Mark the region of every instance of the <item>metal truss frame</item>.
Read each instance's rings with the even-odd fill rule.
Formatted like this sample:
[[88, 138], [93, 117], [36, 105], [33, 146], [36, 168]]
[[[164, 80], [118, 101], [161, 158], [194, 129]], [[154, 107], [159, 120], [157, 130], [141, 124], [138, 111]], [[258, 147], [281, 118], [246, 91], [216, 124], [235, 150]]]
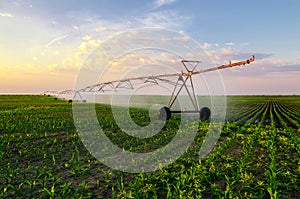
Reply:
[[[174, 113], [191, 112], [199, 112], [199, 108], [195, 91], [195, 89], [192, 77], [194, 75], [223, 69], [243, 65], [249, 64], [255, 60], [254, 55], [252, 58], [242, 61], [233, 63], [229, 62], [229, 64], [211, 68], [207, 69], [196, 70], [200, 62], [201, 61], [196, 61], [182, 60], [181, 62], [185, 70], [180, 73], [165, 74], [159, 75], [146, 76], [136, 77], [118, 80], [105, 82], [92, 85], [86, 87], [78, 90], [67, 90], [59, 92], [49, 91], [44, 92], [44, 94], [48, 93], [53, 94], [59, 96], [66, 94], [73, 94], [73, 99], [78, 95], [82, 101], [84, 101], [82, 98], [81, 93], [103, 93], [113, 91], [117, 92], [118, 89], [129, 89], [133, 90], [135, 84], [132, 82], [139, 81], [144, 84], [157, 85], [162, 83], [166, 83], [174, 86], [173, 93], [172, 91], [171, 97], [167, 106], [170, 109], [183, 89], [185, 89], [194, 108], [194, 110], [180, 111], [170, 111]], [[177, 81], [173, 81], [168, 78], [177, 77]], [[190, 69], [188, 65], [192, 67]]]

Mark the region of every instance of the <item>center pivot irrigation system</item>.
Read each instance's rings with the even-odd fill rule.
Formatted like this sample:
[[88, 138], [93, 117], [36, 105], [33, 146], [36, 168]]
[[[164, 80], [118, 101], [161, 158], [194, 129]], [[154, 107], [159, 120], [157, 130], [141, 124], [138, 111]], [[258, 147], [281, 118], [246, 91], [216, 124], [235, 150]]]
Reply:
[[[172, 84], [174, 88], [167, 106], [161, 107], [158, 113], [158, 118], [162, 120], [167, 120], [171, 118], [172, 113], [200, 113], [200, 120], [209, 120], [211, 112], [208, 107], [204, 107], [199, 109], [192, 77], [194, 75], [223, 69], [238, 66], [249, 64], [255, 60], [254, 55], [252, 58], [242, 61], [233, 63], [229, 62], [229, 64], [202, 70], [196, 70], [198, 65], [199, 65], [200, 61], [193, 61], [183, 60], [181, 61], [186, 71], [182, 71], [181, 73], [176, 73], [157, 75], [148, 76], [144, 76], [129, 78], [118, 80], [105, 82], [93, 85], [77, 90], [66, 90], [59, 92], [51, 91], [47, 91], [43, 93], [53, 94], [59, 98], [63, 95], [73, 95], [73, 99], [78, 95], [83, 103], [87, 100], [82, 99], [81, 93], [105, 93], [111, 91], [116, 91], [121, 88], [124, 89], [134, 89], [135, 81], [139, 81], [145, 84], [156, 85], [163, 83]], [[180, 93], [184, 88], [188, 95], [189, 99], [193, 106], [193, 110], [171, 110], [173, 105]], [[176, 81], [169, 79], [173, 77], [178, 77]], [[188, 68], [187, 64], [193, 65], [192, 69]], [[71, 102], [73, 100], [68, 100]]]

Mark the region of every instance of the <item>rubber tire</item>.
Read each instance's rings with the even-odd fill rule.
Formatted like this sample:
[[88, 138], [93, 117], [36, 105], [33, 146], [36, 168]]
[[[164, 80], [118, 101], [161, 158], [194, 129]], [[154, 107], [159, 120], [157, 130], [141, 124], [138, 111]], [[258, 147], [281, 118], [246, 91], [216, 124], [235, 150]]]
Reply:
[[169, 120], [171, 116], [171, 112], [169, 108], [167, 107], [162, 107], [159, 111], [158, 116], [159, 120], [161, 120], [165, 121]]
[[200, 120], [202, 121], [206, 121], [210, 120], [211, 111], [210, 110], [208, 107], [203, 107], [202, 109], [201, 107], [200, 114]]

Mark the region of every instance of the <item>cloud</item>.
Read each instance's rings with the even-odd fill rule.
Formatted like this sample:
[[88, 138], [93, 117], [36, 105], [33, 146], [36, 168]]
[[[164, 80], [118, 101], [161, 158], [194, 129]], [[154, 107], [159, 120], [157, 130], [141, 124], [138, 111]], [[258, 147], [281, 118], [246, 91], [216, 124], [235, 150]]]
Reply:
[[243, 43], [241, 44], [232, 42], [221, 44], [213, 44], [204, 42], [206, 43], [200, 45], [205, 52], [210, 58], [216, 66], [226, 64], [230, 62], [228, 61], [235, 62], [245, 60], [251, 58], [254, 54], [255, 58], [255, 61], [249, 65], [234, 67], [226, 70], [222, 70], [222, 74], [226, 76], [231, 78], [244, 77], [252, 78], [256, 77], [263, 78], [271, 77], [273, 78], [280, 77], [280, 75], [286, 76], [292, 73], [299, 76], [300, 72], [300, 60], [293, 63], [285, 61], [280, 59], [276, 59], [273, 53], [251, 52], [244, 50], [245, 49], [240, 47], [249, 43]]
[[[57, 31], [58, 32], [51, 32], [47, 36], [48, 38], [54, 35], [53, 39], [51, 39], [44, 45], [41, 47], [46, 47], [39, 52], [39, 56], [43, 56], [43, 58], [38, 60], [43, 60], [42, 65], [53, 74], [56, 73], [77, 71], [80, 67], [83, 61], [90, 52], [97, 47], [101, 46], [102, 42], [119, 33], [138, 28], [145, 27], [159, 27], [173, 29], [183, 29], [182, 24], [186, 25], [187, 17], [182, 16], [175, 11], [152, 11], [139, 16], [135, 16], [131, 18], [122, 18], [117, 20], [100, 18], [92, 13], [75, 13], [77, 12], [67, 13], [68, 17], [75, 16], [81, 19], [75, 23], [72, 22], [67, 26], [60, 24], [54, 27], [48, 24], [46, 29]], [[182, 36], [184, 37], [173, 37], [169, 39], [173, 40], [188, 41], [188, 37]], [[147, 63], [149, 61], [144, 57], [138, 61]], [[154, 41], [153, 40], [149, 40], [150, 44]], [[145, 39], [141, 42], [145, 43]], [[43, 55], [40, 54], [44, 51]]]
[[139, 59], [140, 63], [144, 64], [145, 63], [145, 59], [143, 58], [141, 58]]
[[[190, 20], [185, 14], [181, 14], [174, 10], [152, 10], [136, 16], [115, 18], [104, 18], [99, 16], [99, 14], [90, 10], [86, 11], [76, 10], [71, 12], [63, 13], [65, 20], [59, 20], [59, 16], [51, 18], [48, 16], [39, 15], [35, 13], [28, 18], [15, 18], [21, 26], [13, 24], [17, 32], [23, 31], [29, 35], [21, 41], [30, 41], [35, 40], [34, 44], [28, 43], [24, 44], [24, 51], [29, 53], [22, 54], [24, 57], [30, 55], [30, 60], [24, 60], [20, 65], [28, 67], [35, 72], [34, 65], [26, 65], [32, 61], [32, 57], [36, 56], [35, 64], [39, 67], [37, 70], [43, 69], [42, 71], [46, 73], [50, 71], [51, 74], [55, 74], [74, 73], [78, 70], [87, 56], [95, 47], [99, 47], [106, 40], [119, 33], [138, 28], [147, 27], [158, 27], [170, 29], [183, 30]], [[146, 56], [144, 55], [137, 58], [138, 63], [149, 63], [153, 64], [157, 61], [152, 59], [152, 55]], [[189, 37], [170, 37], [171, 41], [188, 41]], [[169, 4], [175, 1], [157, 1], [157, 5], [161, 6]], [[150, 45], [154, 41], [150, 39], [141, 41]], [[165, 60], [174, 62], [174, 60], [177, 62], [173, 57], [166, 57]], [[132, 58], [128, 62], [133, 64], [136, 59]], [[49, 22], [58, 21], [55, 26]], [[30, 49], [26, 49], [29, 45]], [[35, 39], [31, 36], [34, 35]], [[49, 23], [44, 23], [46, 21]]]
[[271, 58], [267, 58], [265, 59], [255, 59], [257, 60], [249, 65], [248, 65], [237, 67], [228, 70], [224, 70], [222, 73], [229, 76], [233, 76], [235, 77], [239, 76], [244, 77], [258, 77], [271, 78], [269, 77], [276, 78], [283, 77], [288, 75], [292, 75], [294, 77], [298, 76], [299, 78], [300, 76], [300, 63], [293, 64], [289, 64], [288, 62], [282, 60]]
[[60, 51], [56, 50], [53, 52], [53, 55], [59, 55], [60, 53]]
[[[254, 55], [256, 60], [261, 60], [269, 58], [273, 56], [275, 54], [269, 53], [253, 52], [249, 52], [249, 49], [245, 49], [244, 45], [248, 45], [248, 43], [236, 43], [232, 42], [220, 43], [211, 43], [205, 42], [201, 44], [200, 45], [200, 46], [215, 64], [223, 64], [224, 62], [233, 61], [237, 61], [244, 60], [250, 58]], [[278, 63], [275, 64], [278, 65]]]
[[288, 65], [278, 66], [274, 66], [270, 72], [280, 72], [278, 73], [285, 72], [300, 72], [300, 64], [296, 64], [298, 65]]
[[93, 38], [89, 35], [85, 35], [87, 36], [82, 37], [82, 39], [88, 41], [92, 39]]
[[232, 54], [232, 50], [231, 50], [227, 48], [222, 48], [221, 50], [222, 54], [227, 55], [228, 55]]
[[93, 46], [94, 47], [99, 47], [101, 45], [102, 41], [100, 40], [89, 40], [89, 44]]
[[205, 42], [202, 46], [201, 44], [201, 48], [205, 50], [209, 49], [212, 45], [209, 43]]
[[153, 3], [153, 7], [156, 8], [158, 8], [162, 6], [171, 4], [175, 2], [177, 0], [157, 0]]
[[226, 44], [227, 46], [231, 46], [236, 45], [232, 42], [227, 42]]
[[219, 55], [221, 58], [221, 60], [240, 60], [247, 59], [253, 56], [254, 55], [256, 60], [262, 60], [268, 58], [269, 58], [274, 55], [271, 53], [254, 53], [247, 52], [249, 53], [240, 52], [231, 50], [229, 53], [230, 50], [223, 50], [221, 55]]
[[57, 42], [69, 36], [67, 33], [66, 35], [65, 35], [58, 37], [55, 38], [48, 42], [45, 46], [45, 47], [49, 47], [50, 46], [56, 42]]
[[6, 13], [0, 12], [0, 16], [3, 17], [12, 17], [14, 16], [10, 13]]
[[132, 24], [137, 24], [138, 27], [158, 27], [170, 29], [174, 29], [178, 30], [183, 29], [183, 26], [187, 24], [190, 20], [190, 18], [186, 16], [181, 15], [175, 11], [167, 10], [169, 11], [165, 11], [151, 12], [143, 16], [137, 17], [134, 19], [135, 23]]

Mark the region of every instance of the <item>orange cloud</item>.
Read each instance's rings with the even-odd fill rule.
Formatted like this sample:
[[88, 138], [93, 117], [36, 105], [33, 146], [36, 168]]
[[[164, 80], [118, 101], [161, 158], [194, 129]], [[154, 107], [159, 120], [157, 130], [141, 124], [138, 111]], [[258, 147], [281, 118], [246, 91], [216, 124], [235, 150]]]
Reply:
[[232, 53], [232, 50], [226, 48], [222, 48], [221, 50], [222, 54], [223, 54], [227, 55]]
[[92, 39], [93, 38], [89, 35], [85, 35], [87, 36], [82, 37], [82, 39], [88, 41]]
[[0, 12], [0, 16], [3, 17], [12, 17], [14, 16], [10, 13], [4, 13]]

